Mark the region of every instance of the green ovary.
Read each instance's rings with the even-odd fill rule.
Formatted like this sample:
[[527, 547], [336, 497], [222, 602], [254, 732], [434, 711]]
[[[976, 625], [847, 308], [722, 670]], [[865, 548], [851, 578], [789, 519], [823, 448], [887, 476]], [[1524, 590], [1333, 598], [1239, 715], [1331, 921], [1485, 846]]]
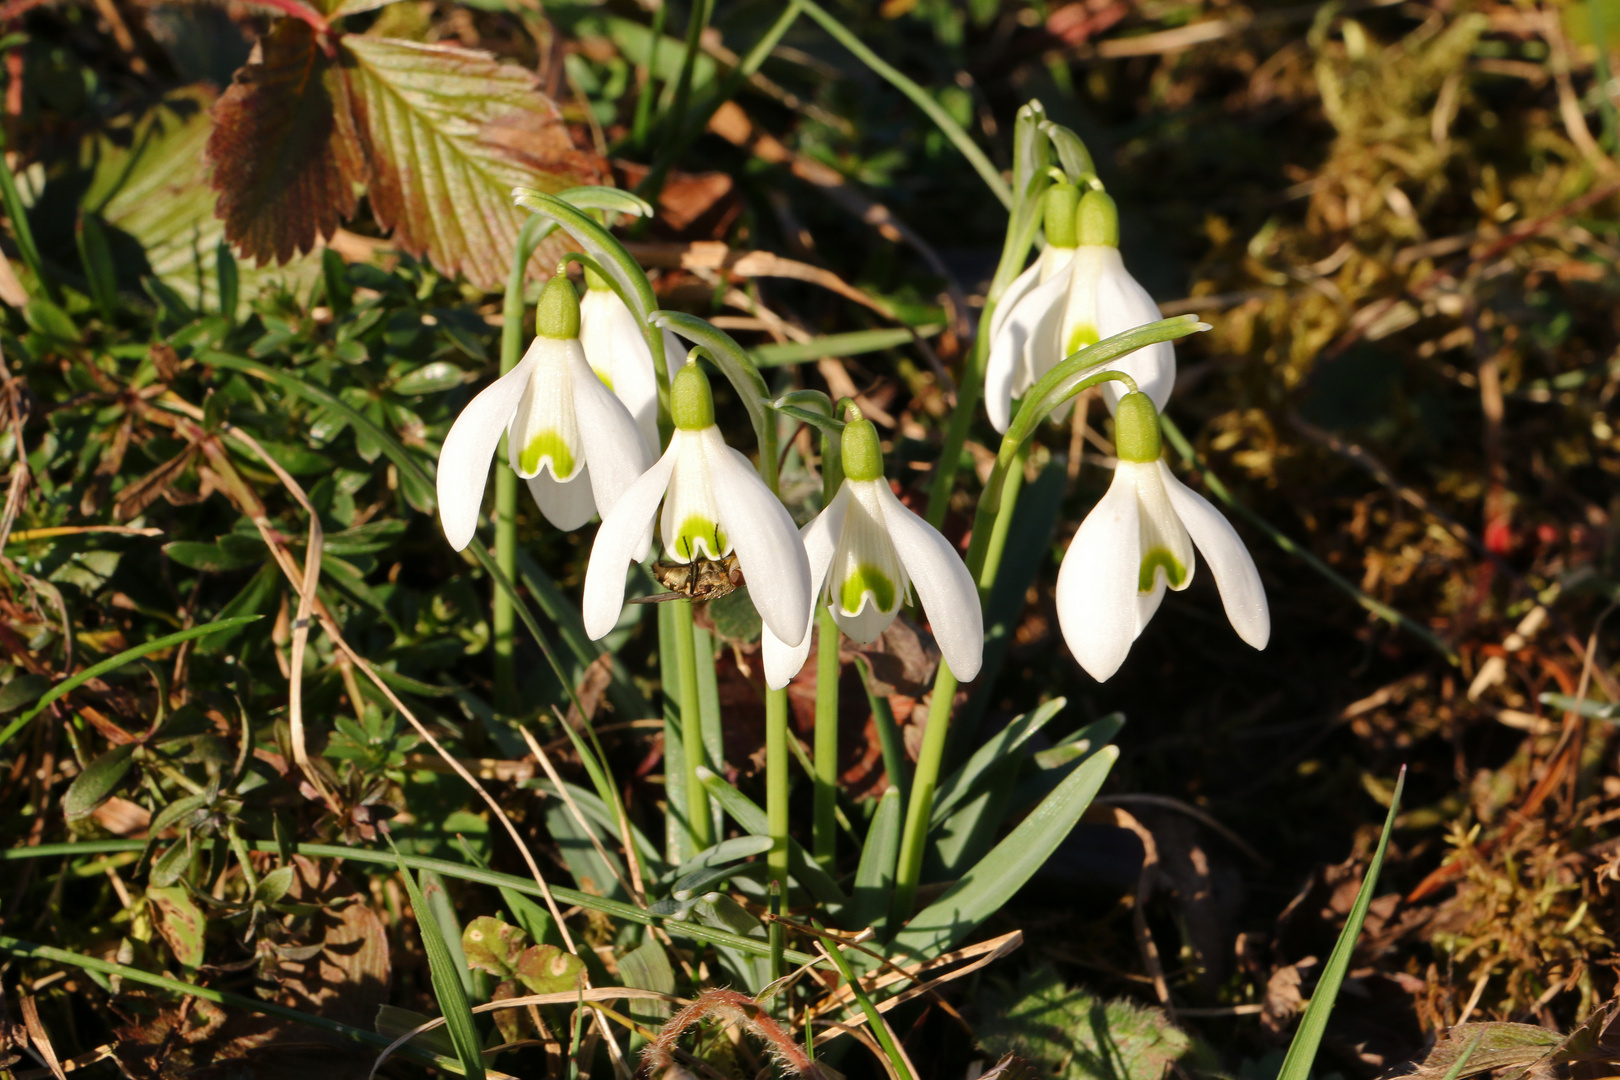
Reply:
[[839, 600], [842, 610], [849, 615], [859, 611], [864, 594], [870, 592], [878, 609], [885, 612], [893, 609], [896, 593], [895, 585], [882, 570], [872, 564], [860, 564], [846, 577], [841, 586]]
[[1097, 343], [1100, 339], [1095, 326], [1088, 324], [1081, 324], [1075, 328], [1065, 348], [1065, 355], [1071, 354], [1086, 346]]
[[730, 548], [729, 539], [717, 524], [699, 515], [691, 515], [683, 522], [674, 542], [672, 556], [679, 561], [689, 562], [696, 557], [697, 543], [700, 539], [707, 550], [708, 558], [719, 559]]
[[1142, 558], [1139, 575], [1139, 593], [1146, 594], [1152, 592], [1155, 582], [1156, 570], [1160, 568], [1164, 569], [1168, 583], [1172, 589], [1181, 589], [1187, 578], [1187, 570], [1167, 548], [1158, 547], [1150, 550]]
[[530, 474], [537, 473], [542, 459], [550, 457], [553, 475], [558, 478], [569, 477], [574, 471], [574, 459], [572, 451], [561, 435], [554, 430], [544, 430], [535, 435], [522, 450], [520, 457], [521, 471]]

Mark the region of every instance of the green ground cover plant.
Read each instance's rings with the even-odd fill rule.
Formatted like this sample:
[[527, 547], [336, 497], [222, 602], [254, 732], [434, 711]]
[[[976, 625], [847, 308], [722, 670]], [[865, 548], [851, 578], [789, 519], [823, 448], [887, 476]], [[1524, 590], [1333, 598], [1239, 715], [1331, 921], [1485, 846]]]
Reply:
[[1606, 644], [1612, 606], [1620, 123], [1610, 86], [1620, 9], [1489, 4], [715, 3], [356, 2], [198, 5], [15, 2], [5, 6], [0, 231], [0, 1075], [283, 1076], [1013, 1077], [1606, 1076], [1612, 1069], [1616, 676]]

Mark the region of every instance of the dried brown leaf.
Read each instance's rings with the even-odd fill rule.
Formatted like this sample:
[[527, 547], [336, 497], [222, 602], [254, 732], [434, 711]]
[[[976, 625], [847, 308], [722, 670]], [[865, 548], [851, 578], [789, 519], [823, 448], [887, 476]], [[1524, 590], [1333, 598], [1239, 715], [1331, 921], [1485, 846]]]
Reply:
[[261, 60], [243, 67], [213, 109], [214, 126], [206, 149], [213, 167], [211, 182], [220, 193], [216, 213], [225, 223], [227, 237], [240, 251], [261, 263], [283, 262], [312, 250], [318, 237], [328, 238], [357, 208], [356, 185], [366, 179], [365, 157], [355, 135], [346, 82], [322, 50], [312, 28], [300, 19], [284, 18], [260, 40]]

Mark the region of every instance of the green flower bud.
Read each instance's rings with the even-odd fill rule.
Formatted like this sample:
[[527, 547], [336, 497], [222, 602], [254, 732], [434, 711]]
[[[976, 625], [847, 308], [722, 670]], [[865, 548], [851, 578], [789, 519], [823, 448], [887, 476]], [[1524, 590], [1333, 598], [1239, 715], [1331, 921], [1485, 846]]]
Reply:
[[1079, 202], [1078, 213], [1078, 241], [1080, 245], [1118, 247], [1119, 243], [1118, 215], [1115, 202], [1105, 191], [1094, 189], [1086, 192]]
[[1116, 430], [1115, 439], [1116, 453], [1119, 460], [1140, 463], [1157, 461], [1161, 455], [1161, 437], [1158, 413], [1148, 394], [1133, 391], [1122, 397], [1117, 408], [1115, 418]]
[[842, 462], [845, 476], [852, 481], [869, 481], [882, 479], [884, 475], [882, 453], [879, 439], [874, 424], [858, 415], [847, 422], [842, 433]]
[[561, 340], [573, 339], [579, 336], [581, 326], [579, 299], [566, 273], [560, 272], [553, 275], [541, 294], [536, 311], [536, 331], [538, 336]]
[[707, 378], [696, 363], [689, 361], [676, 374], [671, 385], [670, 398], [672, 419], [676, 428], [687, 431], [701, 430], [715, 425], [715, 415], [711, 389]]
[[1081, 199], [1078, 189], [1071, 184], [1059, 183], [1051, 186], [1044, 195], [1044, 217], [1043, 224], [1047, 241], [1051, 245], [1063, 248], [1074, 248], [1078, 243], [1077, 212]]

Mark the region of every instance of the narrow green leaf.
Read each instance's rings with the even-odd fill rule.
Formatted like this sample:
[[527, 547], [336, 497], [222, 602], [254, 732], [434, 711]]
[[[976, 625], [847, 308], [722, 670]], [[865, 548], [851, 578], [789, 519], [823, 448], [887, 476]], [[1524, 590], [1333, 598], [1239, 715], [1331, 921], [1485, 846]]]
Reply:
[[18, 731], [52, 703], [92, 678], [116, 670], [134, 660], [168, 647], [255, 621], [261, 616], [252, 615], [220, 620], [165, 636], [132, 648], [94, 665], [55, 685], [29, 710], [25, 712], [0, 731], [0, 745], [4, 744]]
[[[676, 991], [676, 977], [663, 946], [650, 935], [640, 947], [619, 957], [618, 968], [623, 985], [673, 995]], [[629, 1014], [654, 1028], [659, 1027], [670, 1014], [670, 1005], [654, 1001], [632, 999], [628, 1004]]]
[[1403, 767], [1397, 781], [1380, 839], [1343, 929], [1323, 970], [1278, 1074], [1278, 1080], [1308, 1080], [1339, 990], [1350, 965], [1357, 939], [1369, 908], [1395, 821], [1404, 787], [1405, 771]]
[[93, 813], [112, 793], [123, 780], [133, 764], [134, 743], [114, 747], [91, 761], [72, 783], [63, 799], [64, 814], [70, 822]]
[[863, 846], [853, 886], [851, 903], [843, 916], [843, 923], [852, 928], [876, 926], [888, 910], [900, 844], [904, 804], [899, 789], [892, 785], [883, 792]]
[[[262, 1000], [153, 974], [142, 969], [5, 936], [0, 936], [0, 951], [20, 957], [52, 961], [104, 975], [116, 976], [126, 981], [198, 998], [245, 1012], [274, 1016], [311, 1026], [361, 1044], [383, 1048], [393, 1042], [392, 1038], [326, 1018]], [[453, 1060], [407, 1048], [418, 1059], [460, 1073], [459, 1064]]]
[[770, 396], [768, 387], [750, 355], [728, 334], [705, 320], [686, 313], [660, 310], [652, 315], [653, 324], [706, 349], [725, 375], [742, 401], [752, 423], [760, 446], [765, 447], [774, 437], [774, 418], [767, 406]]
[[927, 324], [911, 328], [899, 327], [847, 332], [816, 337], [804, 342], [767, 343], [749, 350], [756, 365], [762, 367], [793, 365], [826, 357], [847, 357], [904, 346], [919, 338], [927, 339], [938, 335], [943, 329], [943, 324]]
[[44, 675], [29, 673], [15, 675], [0, 688], [0, 713], [10, 712], [29, 702], [36, 700], [51, 687], [51, 679]]
[[937, 788], [930, 828], [937, 828], [963, 803], [976, 795], [985, 784], [989, 773], [996, 764], [1017, 753], [1027, 740], [1037, 733], [1067, 705], [1066, 698], [1058, 697], [1043, 703], [1030, 713], [1019, 715], [983, 744], [964, 765], [940, 782]]
[[1045, 801], [933, 904], [912, 918], [897, 934], [892, 945], [899, 954], [919, 958], [935, 956], [951, 948], [1002, 906], [1033, 876], [1068, 835], [1092, 801], [1119, 754], [1116, 747], [1106, 747], [1076, 770]]
[[470, 1000], [474, 995], [473, 972], [461, 947], [462, 931], [451, 899], [440, 875], [432, 871], [422, 871], [421, 882], [423, 894], [431, 908], [435, 923], [440, 929], [454, 968], [460, 978], [463, 989]]
[[403, 859], [396, 850], [395, 855], [399, 871], [405, 882], [429, 964], [431, 984], [459, 1060], [467, 1076], [480, 1080], [485, 1076], [480, 1041], [460, 974], [430, 905]]
[[264, 551], [248, 556], [225, 551], [219, 544], [193, 541], [176, 541], [163, 545], [163, 551], [172, 561], [189, 568], [206, 572], [223, 572], [261, 564], [268, 556], [268, 552]]
[[[542, 897], [542, 890], [532, 879], [522, 878], [483, 868], [425, 856], [405, 856], [363, 848], [322, 844], [288, 844], [287, 850], [313, 858], [345, 859], [357, 863], [396, 866], [400, 861], [414, 869], [430, 869], [449, 877], [476, 882], [527, 896]], [[634, 906], [555, 885], [549, 889], [560, 905], [576, 905], [620, 920], [645, 925], [659, 925], [673, 936], [769, 956], [769, 944], [673, 919], [666, 919]], [[148, 842], [143, 840], [109, 840], [45, 845], [0, 850], [0, 862], [31, 858], [76, 857], [142, 850]], [[804, 952], [790, 949], [783, 955], [794, 964], [815, 963], [816, 958]], [[250, 842], [250, 849], [281, 854], [281, 846], [273, 841]]]
[[[746, 833], [769, 836], [770, 832], [766, 813], [722, 778], [703, 766], [699, 766], [696, 773], [710, 795]], [[808, 855], [798, 841], [788, 837], [790, 870], [794, 878], [824, 905], [837, 907], [847, 903], [848, 899], [830, 875]]]
[[240, 291], [240, 273], [235, 257], [227, 241], [221, 238], [215, 248], [215, 270], [217, 282], [217, 299], [219, 312], [233, 327], [235, 323]]
[[104, 226], [95, 214], [82, 210], [78, 221], [77, 238], [79, 253], [92, 298], [105, 324], [111, 324], [115, 316], [117, 304], [117, 289], [116, 272]]

